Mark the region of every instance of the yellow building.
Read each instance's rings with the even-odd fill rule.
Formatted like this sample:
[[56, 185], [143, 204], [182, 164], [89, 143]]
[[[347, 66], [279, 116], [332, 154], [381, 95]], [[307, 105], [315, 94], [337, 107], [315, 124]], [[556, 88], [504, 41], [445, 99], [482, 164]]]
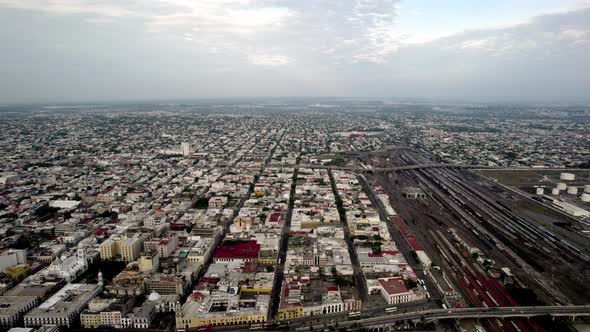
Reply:
[[81, 327], [84, 328], [98, 328], [100, 324], [101, 318], [100, 320], [100, 315], [101, 314], [93, 312], [85, 311], [80, 314]]
[[257, 293], [271, 293], [272, 291], [272, 285], [255, 285], [249, 286], [245, 285], [240, 287], [240, 292]]
[[303, 317], [304, 311], [302, 305], [297, 305], [299, 306], [289, 306], [281, 307], [278, 312], [278, 319], [281, 321], [289, 320], [298, 318]]
[[246, 314], [244, 315], [234, 315], [212, 316], [189, 317], [177, 316], [176, 319], [176, 323], [177, 329], [184, 328], [186, 329], [203, 326], [225, 326], [247, 324], [265, 323], [266, 319], [266, 314]]
[[269, 257], [267, 258], [260, 258], [258, 259], [258, 263], [262, 265], [273, 265], [276, 261], [277, 258], [275, 257]]
[[138, 266], [140, 271], [143, 272], [154, 272], [158, 270], [159, 266], [159, 257], [157, 253], [158, 252], [152, 251], [150, 252], [140, 256], [138, 260]]
[[[212, 294], [196, 292], [189, 297], [181, 309], [177, 311], [176, 321], [177, 325], [177, 329], [184, 329], [208, 326], [215, 327], [248, 324], [256, 324], [266, 322], [270, 300], [270, 294], [256, 294], [248, 293], [248, 295], [231, 294], [220, 292], [216, 292]], [[222, 311], [209, 311], [214, 306], [223, 306], [227, 307], [229, 303], [237, 303], [242, 298], [254, 306], [242, 307], [236, 310], [235, 309]]]
[[320, 225], [321, 224], [319, 220], [308, 220], [306, 221], [302, 221], [301, 224], [301, 228], [306, 229], [317, 229]]
[[104, 241], [100, 246], [100, 254], [102, 260], [107, 260], [115, 258], [116, 256], [120, 256], [123, 261], [128, 262], [133, 261], [139, 257], [145, 239], [145, 235], [140, 233], [135, 233], [132, 237], [116, 235]]
[[31, 268], [29, 264], [20, 264], [15, 266], [14, 266], [6, 268], [6, 269], [5, 273], [14, 281], [18, 283], [19, 282], [25, 279], [25, 278], [29, 273]]
[[117, 251], [115, 241], [109, 238], [109, 239], [105, 240], [100, 246], [100, 256], [102, 260], [106, 260], [111, 259], [115, 256], [116, 256]]

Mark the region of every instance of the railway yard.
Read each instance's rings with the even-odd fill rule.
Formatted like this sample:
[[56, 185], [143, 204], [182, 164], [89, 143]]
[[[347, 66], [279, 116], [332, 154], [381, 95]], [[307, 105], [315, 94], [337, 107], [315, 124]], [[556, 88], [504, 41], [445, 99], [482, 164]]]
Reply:
[[[400, 247], [406, 256], [411, 256], [417, 245], [427, 253], [433, 263], [432, 272], [438, 271], [451, 287], [442, 299], [445, 307], [494, 307], [522, 305], [553, 305], [586, 304], [590, 296], [590, 291], [586, 286], [590, 280], [590, 257], [588, 253], [589, 239], [577, 231], [576, 222], [555, 213], [545, 211], [533, 201], [527, 201], [473, 171], [448, 168], [425, 168], [387, 173], [377, 173], [365, 176], [370, 186], [386, 192], [397, 215], [390, 218], [390, 224], [398, 229], [409, 245]], [[354, 162], [375, 167], [393, 167], [430, 163], [429, 159], [409, 149], [399, 149], [383, 153], [359, 156]], [[492, 331], [542, 331], [543, 320], [514, 318], [510, 319], [487, 319], [486, 324]]]

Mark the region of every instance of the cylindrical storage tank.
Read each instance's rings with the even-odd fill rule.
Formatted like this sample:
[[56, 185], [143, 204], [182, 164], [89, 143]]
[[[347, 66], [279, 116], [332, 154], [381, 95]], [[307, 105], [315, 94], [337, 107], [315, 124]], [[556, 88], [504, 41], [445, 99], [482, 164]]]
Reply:
[[585, 185], [584, 190], [585, 193], [590, 193], [590, 185]]
[[571, 186], [567, 188], [567, 193], [569, 194], [576, 195], [578, 192], [578, 188], [574, 186]]
[[560, 191], [558, 188], [553, 188], [552, 191], [552, 195], [559, 195]]
[[556, 188], [560, 190], [565, 190], [567, 187], [568, 186], [564, 183], [558, 183]]
[[543, 195], [544, 193], [544, 189], [542, 188], [537, 188], [536, 190], [536, 194], [539, 195]]
[[575, 179], [575, 174], [571, 173], [561, 173], [560, 175], [560, 179], [563, 180], [571, 181]]
[[584, 202], [590, 202], [590, 194], [588, 193], [584, 193], [583, 195], [582, 193], [581, 200]]

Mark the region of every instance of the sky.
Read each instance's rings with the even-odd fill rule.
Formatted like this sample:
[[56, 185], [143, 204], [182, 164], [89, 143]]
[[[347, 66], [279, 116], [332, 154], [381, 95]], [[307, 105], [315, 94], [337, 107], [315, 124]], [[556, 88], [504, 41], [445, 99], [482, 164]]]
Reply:
[[590, 97], [590, 0], [211, 0], [0, 0], [0, 104], [20, 103], [140, 100], [239, 97], [351, 97], [452, 99], [490, 102], [529, 101], [588, 102]]

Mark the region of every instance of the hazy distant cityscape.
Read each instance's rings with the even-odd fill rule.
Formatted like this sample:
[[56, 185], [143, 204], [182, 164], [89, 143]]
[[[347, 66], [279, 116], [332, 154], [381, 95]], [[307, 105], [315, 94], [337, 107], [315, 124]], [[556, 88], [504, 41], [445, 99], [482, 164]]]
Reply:
[[590, 0], [91, 0], [0, 0], [0, 321], [0, 332], [169, 332], [224, 331], [361, 332], [424, 331], [449, 332], [590, 332]]
[[62, 331], [96, 329], [167, 331], [228, 330], [358, 331], [421, 330], [454, 331], [562, 331], [588, 328], [590, 289], [590, 107], [416, 102], [362, 99], [295, 99], [237, 100], [158, 104], [0, 106], [0, 329], [14, 331]]

